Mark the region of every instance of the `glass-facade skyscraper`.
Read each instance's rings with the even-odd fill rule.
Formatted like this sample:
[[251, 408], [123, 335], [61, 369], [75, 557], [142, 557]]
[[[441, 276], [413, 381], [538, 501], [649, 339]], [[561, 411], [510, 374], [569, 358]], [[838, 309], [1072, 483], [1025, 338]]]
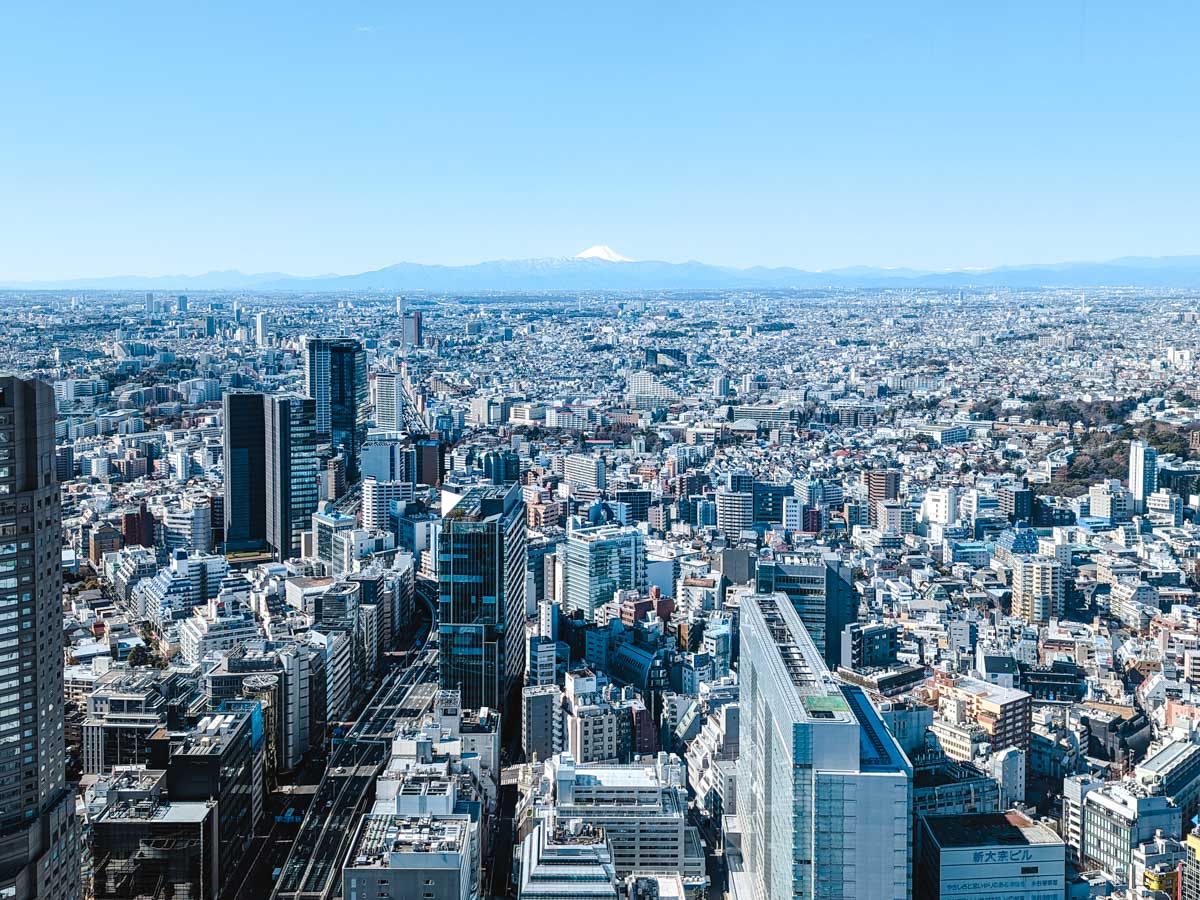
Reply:
[[318, 509], [319, 488], [316, 446], [315, 402], [310, 398], [293, 395], [270, 395], [265, 398], [265, 425], [266, 505], [265, 509], [266, 539], [279, 560], [301, 555], [301, 534], [311, 529], [312, 516]]
[[369, 416], [369, 389], [365, 350], [360, 341], [352, 338], [306, 338], [305, 343], [305, 393], [315, 401], [316, 429], [318, 441], [325, 441], [345, 455], [347, 483], [356, 483], [359, 478], [359, 456], [366, 439]]
[[745, 594], [740, 604], [740, 754], [738, 764], [738, 834], [731, 840], [741, 850], [733, 881], [736, 900], [893, 900], [911, 897], [911, 764], [859, 688], [835, 682], [790, 601], [782, 594]]
[[64, 682], [62, 643], [62, 551], [60, 487], [55, 474], [55, 402], [52, 387], [39, 381], [5, 377], [0, 378], [0, 898], [66, 900], [80, 897], [80, 847], [73, 792], [65, 783]]
[[834, 669], [843, 662], [840, 658], [841, 634], [845, 627], [857, 620], [858, 607], [852, 581], [852, 571], [849, 565], [836, 554], [807, 553], [803, 554], [784, 554], [773, 561], [760, 563], [756, 572], [756, 588], [761, 593], [782, 592], [789, 598], [827, 666]]
[[267, 480], [265, 423], [266, 417], [265, 396], [260, 393], [226, 393], [223, 398], [224, 448], [223, 456], [224, 474], [224, 531], [227, 551], [258, 550], [266, 545], [266, 506]]
[[524, 665], [524, 639], [526, 568], [525, 508], [520, 485], [471, 487], [444, 515], [438, 544], [440, 675], [441, 688], [461, 691], [461, 704], [467, 708], [486, 706], [496, 709], [515, 708], [505, 702], [521, 687]]
[[295, 394], [276, 395], [248, 392], [226, 394], [223, 399], [224, 436], [224, 511], [226, 551], [260, 550], [269, 547], [279, 561], [301, 554], [301, 534], [309, 529], [319, 498], [319, 464], [316, 439], [315, 400]]
[[1132, 440], [1129, 447], [1129, 472], [1128, 476], [1129, 486], [1132, 495], [1135, 513], [1143, 515], [1146, 511], [1146, 500], [1158, 487], [1158, 470], [1157, 451], [1143, 440]]

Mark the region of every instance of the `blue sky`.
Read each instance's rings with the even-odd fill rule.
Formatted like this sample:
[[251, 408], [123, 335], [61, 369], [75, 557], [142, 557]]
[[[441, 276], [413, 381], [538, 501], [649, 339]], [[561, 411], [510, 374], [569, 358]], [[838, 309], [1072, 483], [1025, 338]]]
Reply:
[[858, 264], [941, 268], [1200, 252], [1200, 67], [1195, 63], [1200, 3], [1080, 0], [1028, 2], [840, 2], [374, 3], [257, 3], [9, 5], [0, 37], [0, 280], [127, 274], [193, 273], [218, 268], [299, 273], [362, 271], [402, 260], [441, 263], [570, 254], [603, 242], [634, 258], [827, 268]]

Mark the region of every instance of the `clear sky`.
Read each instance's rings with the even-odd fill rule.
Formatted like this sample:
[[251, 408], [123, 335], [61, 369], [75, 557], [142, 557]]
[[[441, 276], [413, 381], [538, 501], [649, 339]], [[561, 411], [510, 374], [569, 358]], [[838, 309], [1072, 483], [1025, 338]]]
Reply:
[[310, 4], [244, 0], [236, 3], [12, 3], [5, 9], [0, 39], [0, 280], [197, 272], [225, 268], [305, 274], [361, 271], [403, 260], [442, 263], [572, 254], [600, 242], [634, 258], [826, 268], [859, 264], [939, 268], [1200, 252], [1200, 3], [1147, 0], [712, 2], [403, 2]]

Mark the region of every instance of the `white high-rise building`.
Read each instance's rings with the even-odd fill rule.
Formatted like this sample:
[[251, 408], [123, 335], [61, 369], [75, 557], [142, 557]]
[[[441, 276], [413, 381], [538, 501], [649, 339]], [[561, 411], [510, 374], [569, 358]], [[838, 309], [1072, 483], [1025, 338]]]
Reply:
[[196, 665], [210, 653], [232, 650], [241, 642], [259, 637], [260, 632], [253, 613], [246, 607], [236, 601], [230, 592], [223, 592], [203, 606], [196, 606], [191, 617], [183, 621], [180, 627], [180, 649], [183, 660], [190, 665]]
[[573, 487], [598, 490], [604, 490], [606, 486], [606, 470], [604, 458], [599, 455], [578, 453], [567, 456], [564, 461], [564, 476], [569, 484]]
[[1158, 488], [1158, 467], [1156, 450], [1141, 440], [1130, 441], [1129, 457], [1129, 487], [1133, 503], [1133, 513], [1142, 514], [1146, 512], [1146, 501]]
[[743, 531], [751, 528], [754, 521], [753, 494], [747, 491], [732, 491], [722, 488], [715, 493], [716, 513], [716, 526], [719, 532], [731, 541], [736, 541]]
[[255, 338], [256, 344], [259, 348], [263, 348], [267, 346], [267, 333], [266, 314], [261, 312], [256, 314], [255, 319]]
[[931, 489], [924, 498], [923, 507], [924, 518], [926, 522], [934, 524], [947, 525], [953, 524], [958, 518], [958, 488], [953, 486]]
[[181, 550], [192, 552], [207, 553], [212, 550], [212, 538], [211, 501], [205, 496], [191, 496], [183, 498], [178, 506], [167, 507], [163, 512], [163, 528], [165, 545], [170, 552]]
[[784, 497], [782, 501], [782, 524], [785, 531], [795, 532], [804, 530], [804, 512], [806, 505], [800, 497]]
[[373, 396], [374, 420], [378, 429], [386, 431], [398, 431], [402, 426], [403, 390], [401, 384], [401, 374], [394, 372], [379, 371], [375, 373], [371, 384]]
[[404, 481], [381, 481], [369, 475], [362, 483], [362, 517], [363, 527], [369, 531], [391, 531], [390, 516], [393, 502], [405, 503], [414, 499], [414, 486], [412, 482]]
[[608, 841], [602, 829], [575, 822], [559, 823], [553, 816], [536, 824], [521, 845], [517, 871], [519, 900], [617, 900], [620, 895]]
[[1125, 488], [1118, 479], [1111, 479], [1089, 486], [1089, 511], [1092, 516], [1110, 520], [1115, 523], [1129, 520], [1134, 511], [1133, 493]]
[[1161, 488], [1146, 497], [1146, 514], [1154, 524], [1178, 527], [1183, 524], [1183, 501], [1179, 496], [1165, 489]]
[[732, 894], [738, 900], [782, 900], [786, 898], [855, 898], [859, 900], [893, 900], [911, 897], [912, 851], [912, 766], [860, 688], [835, 682], [790, 601], [782, 594], [749, 594], [741, 602], [740, 703], [740, 752], [737, 779], [737, 834], [726, 834], [741, 865], [731, 865]]
[[[547, 763], [547, 774], [553, 797], [540, 797], [538, 818], [556, 817], [560, 821], [578, 820], [584, 824], [603, 829], [611, 842], [614, 869], [622, 877], [639, 871], [673, 873], [703, 877], [703, 859], [689, 860], [687, 853], [687, 800], [686, 773], [681, 760], [673, 754], [661, 753], [654, 760], [630, 765], [580, 764], [568, 753], [560, 753]], [[692, 874], [689, 863], [699, 862], [699, 871]]]
[[632, 409], [651, 409], [667, 406], [680, 400], [680, 394], [672, 387], [664, 383], [653, 373], [642, 371], [629, 374], [627, 381], [627, 400]]

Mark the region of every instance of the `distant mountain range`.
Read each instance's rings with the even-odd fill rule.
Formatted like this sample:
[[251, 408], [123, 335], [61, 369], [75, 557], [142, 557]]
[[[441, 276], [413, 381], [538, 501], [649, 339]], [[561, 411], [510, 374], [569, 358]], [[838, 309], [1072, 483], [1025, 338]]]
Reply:
[[0, 282], [0, 290], [130, 290], [169, 291], [244, 290], [305, 292], [429, 291], [434, 293], [536, 291], [610, 291], [865, 288], [932, 287], [1059, 288], [1122, 287], [1200, 289], [1200, 256], [1127, 257], [1104, 262], [1077, 262], [1043, 265], [1011, 266], [980, 270], [935, 271], [857, 267], [820, 271], [759, 267], [741, 269], [694, 262], [632, 261], [601, 244], [574, 257], [492, 261], [460, 266], [428, 265], [404, 262], [359, 274], [302, 277], [278, 273], [248, 274], [236, 271], [216, 271], [190, 276], [129, 276], [34, 282]]

